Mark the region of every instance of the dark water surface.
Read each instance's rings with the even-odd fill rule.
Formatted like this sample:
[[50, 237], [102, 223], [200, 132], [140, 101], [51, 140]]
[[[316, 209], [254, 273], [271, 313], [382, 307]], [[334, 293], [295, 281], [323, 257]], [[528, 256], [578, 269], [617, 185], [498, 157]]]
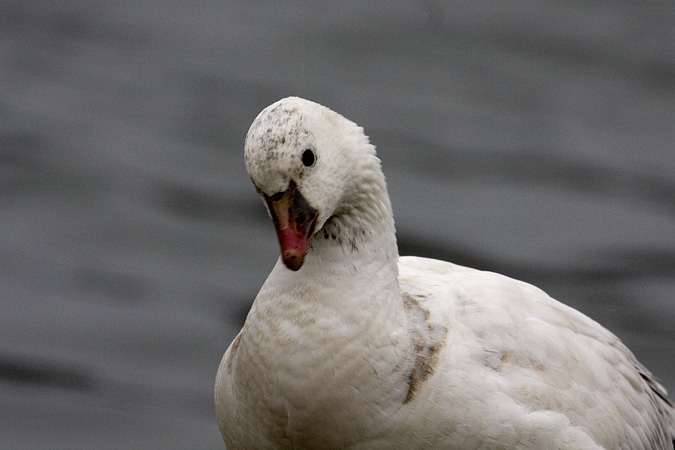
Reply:
[[582, 310], [618, 334], [669, 389], [675, 393], [675, 5], [672, 1], [571, 2], [550, 0], [434, 2], [430, 1], [268, 2], [220, 1], [6, 1], [0, 8], [0, 449], [222, 449], [211, 400], [216, 366], [278, 255], [274, 232], [248, 180], [242, 159], [243, 137], [260, 109], [291, 93], [324, 103], [362, 125], [377, 146], [388, 178], [403, 253], [432, 256], [500, 272], [537, 284], [565, 303]]

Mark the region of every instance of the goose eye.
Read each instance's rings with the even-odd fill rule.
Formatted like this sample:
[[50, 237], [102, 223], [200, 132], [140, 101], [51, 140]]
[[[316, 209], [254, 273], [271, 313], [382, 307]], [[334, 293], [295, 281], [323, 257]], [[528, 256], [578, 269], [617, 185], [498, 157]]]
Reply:
[[314, 152], [310, 149], [305, 149], [302, 155], [302, 162], [304, 166], [309, 167], [313, 166], [316, 160]]

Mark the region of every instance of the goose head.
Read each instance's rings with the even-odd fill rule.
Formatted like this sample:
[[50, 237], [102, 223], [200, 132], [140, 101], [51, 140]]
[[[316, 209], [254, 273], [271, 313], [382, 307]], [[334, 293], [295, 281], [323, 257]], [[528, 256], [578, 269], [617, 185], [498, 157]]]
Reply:
[[362, 198], [372, 181], [381, 178], [380, 184], [385, 184], [374, 148], [369, 142], [362, 128], [326, 107], [310, 101], [295, 97], [287, 97], [265, 108], [252, 123], [245, 140], [245, 162], [248, 173], [257, 191], [262, 197], [274, 224], [281, 249], [281, 258], [288, 269], [296, 271], [302, 267], [314, 236], [329, 223], [343, 230], [350, 227], [338, 226], [340, 217], [359, 216], [354, 211], [369, 209]]

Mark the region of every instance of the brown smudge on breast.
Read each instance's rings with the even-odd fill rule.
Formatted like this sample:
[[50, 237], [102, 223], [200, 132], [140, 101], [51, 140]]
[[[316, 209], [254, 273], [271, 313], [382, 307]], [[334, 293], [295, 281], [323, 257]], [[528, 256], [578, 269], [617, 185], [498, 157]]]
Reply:
[[439, 331], [440, 326], [431, 322], [429, 311], [423, 308], [418, 299], [409, 294], [404, 294], [403, 300], [406, 308], [415, 324], [413, 328], [413, 346], [414, 358], [413, 365], [407, 380], [408, 388], [407, 394], [404, 400], [404, 404], [411, 402], [426, 380], [433, 375], [440, 359], [440, 351], [444, 346], [447, 330], [443, 327]]

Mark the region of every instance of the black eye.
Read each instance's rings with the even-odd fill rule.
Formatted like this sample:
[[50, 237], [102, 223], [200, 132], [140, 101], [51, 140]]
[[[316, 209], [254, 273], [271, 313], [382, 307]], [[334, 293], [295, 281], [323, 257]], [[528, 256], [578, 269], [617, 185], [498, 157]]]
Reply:
[[310, 166], [314, 165], [316, 159], [314, 153], [311, 149], [305, 149], [302, 155], [302, 161], [303, 165], [307, 167], [312, 167]]

